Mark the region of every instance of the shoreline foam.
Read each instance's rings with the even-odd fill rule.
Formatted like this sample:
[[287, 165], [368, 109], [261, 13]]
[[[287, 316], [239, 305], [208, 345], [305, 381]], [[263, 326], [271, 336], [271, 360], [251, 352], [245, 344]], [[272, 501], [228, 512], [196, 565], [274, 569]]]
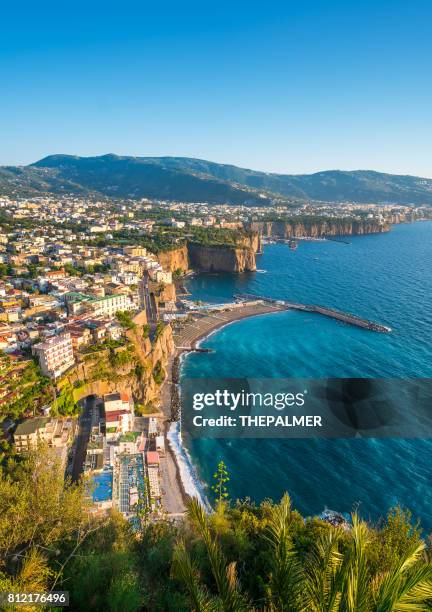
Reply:
[[196, 470], [181, 436], [181, 432], [180, 421], [176, 421], [171, 423], [167, 434], [167, 438], [178, 468], [178, 471], [184, 491], [188, 496], [197, 498], [205, 509], [209, 510], [211, 507], [204, 490], [204, 486], [197, 475]]

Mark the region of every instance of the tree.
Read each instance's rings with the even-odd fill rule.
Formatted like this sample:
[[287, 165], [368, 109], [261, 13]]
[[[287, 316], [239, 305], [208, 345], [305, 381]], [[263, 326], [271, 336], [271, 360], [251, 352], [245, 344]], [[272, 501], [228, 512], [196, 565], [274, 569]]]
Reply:
[[64, 568], [87, 537], [97, 526], [88, 519], [86, 511], [85, 492], [82, 484], [73, 484], [64, 480], [64, 468], [52, 450], [41, 444], [37, 449], [29, 453], [12, 475], [0, 473], [0, 583], [7, 581], [14, 589], [29, 590], [33, 589], [39, 573], [44, 588], [52, 588], [59, 579]]
[[295, 612], [303, 609], [304, 589], [304, 578], [301, 565], [292, 542], [291, 533], [291, 502], [289, 497], [286, 493], [278, 505], [273, 506], [269, 520], [267, 531], [265, 537], [270, 546], [272, 553], [270, 559], [270, 571], [267, 589], [270, 609], [281, 612], [290, 611]]
[[75, 400], [74, 395], [74, 390], [71, 384], [67, 383], [61, 390], [59, 396], [55, 400], [53, 406], [53, 413], [57, 413], [64, 416], [68, 416], [73, 415], [79, 412], [79, 407]]
[[165, 324], [161, 321], [159, 321], [156, 326], [155, 339], [158, 339], [161, 335], [163, 331], [165, 328]]
[[[185, 585], [194, 610], [242, 610], [246, 604], [252, 609], [263, 609], [273, 612], [394, 612], [432, 610], [432, 564], [425, 554], [425, 542], [414, 542], [411, 533], [405, 538], [400, 550], [385, 568], [375, 565], [374, 558], [382, 543], [378, 543], [377, 536], [388, 537], [388, 530], [394, 538], [392, 522], [379, 531], [370, 527], [354, 513], [351, 527], [335, 527], [319, 520], [305, 521], [291, 507], [289, 496], [285, 495], [279, 504], [264, 502], [257, 508], [247, 502], [237, 503], [235, 507], [226, 509], [224, 530], [221, 534], [214, 528], [216, 512], [208, 517], [197, 499], [188, 503], [188, 514], [192, 529], [187, 536], [179, 539], [173, 553], [173, 576]], [[238, 560], [241, 565], [242, 588], [236, 576], [235, 565], [230, 559]], [[407, 523], [399, 514], [398, 522], [403, 533], [409, 531]], [[306, 533], [313, 534], [304, 550]], [[245, 538], [250, 548], [248, 554], [244, 556]], [[201, 554], [203, 546], [207, 557]]]
[[98, 531], [91, 534], [81, 549], [81, 554], [75, 557], [65, 570], [64, 580], [71, 595], [71, 605], [74, 610], [103, 610], [119, 612], [135, 612], [140, 609], [141, 595], [138, 580], [137, 558], [134, 548], [134, 537], [129, 523], [118, 512], [113, 512], [109, 520], [104, 523]]
[[158, 360], [155, 365], [152, 373], [154, 381], [159, 385], [161, 385], [165, 378], [165, 373], [163, 369], [162, 364], [160, 360]]
[[131, 313], [127, 311], [117, 311], [115, 316], [122, 327], [126, 329], [130, 329], [131, 330], [136, 329], [136, 324], [133, 322]]
[[217, 469], [213, 476], [214, 481], [215, 481], [211, 488], [215, 495], [216, 500], [217, 504], [220, 504], [228, 499], [229, 496], [227, 487], [226, 485], [230, 480], [228, 472], [225, 463], [221, 460], [218, 464]]

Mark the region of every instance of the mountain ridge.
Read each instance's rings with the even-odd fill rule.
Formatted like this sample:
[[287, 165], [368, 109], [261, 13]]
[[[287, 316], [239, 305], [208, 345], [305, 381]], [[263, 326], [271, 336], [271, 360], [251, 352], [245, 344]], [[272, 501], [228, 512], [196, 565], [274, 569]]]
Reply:
[[407, 175], [397, 175], [369, 170], [327, 170], [309, 174], [283, 174], [258, 171], [196, 158], [168, 156], [158, 157], [121, 156], [111, 153], [105, 155], [84, 157], [65, 154], [50, 155], [27, 166], [0, 166], [0, 193], [28, 195], [42, 193], [74, 193], [84, 195], [90, 194], [126, 198], [150, 198], [196, 202], [265, 205], [275, 199], [388, 204], [432, 205], [432, 179]]

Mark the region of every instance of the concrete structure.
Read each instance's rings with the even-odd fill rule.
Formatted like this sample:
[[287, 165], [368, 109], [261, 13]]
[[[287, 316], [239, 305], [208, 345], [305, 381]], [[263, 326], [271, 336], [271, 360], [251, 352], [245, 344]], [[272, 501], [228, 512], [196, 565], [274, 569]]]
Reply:
[[147, 451], [146, 456], [146, 461], [148, 466], [159, 466], [160, 461], [159, 457], [159, 453], [156, 451]]
[[159, 477], [159, 468], [156, 466], [149, 466], [147, 471], [148, 475], [148, 479], [150, 492], [150, 496], [152, 503], [156, 500], [160, 500], [161, 496], [161, 493]]
[[38, 356], [42, 372], [46, 375], [54, 379], [58, 377], [75, 364], [73, 352], [73, 345], [70, 332], [49, 338], [43, 342], [35, 345], [32, 352]]
[[106, 429], [106, 434], [107, 440], [115, 440], [120, 436], [133, 430], [134, 414], [132, 399], [125, 393], [112, 393], [104, 396], [104, 402]]
[[128, 295], [118, 294], [112, 294], [104, 297], [92, 299], [88, 302], [95, 315], [103, 315], [114, 316], [119, 311], [128, 311], [136, 309], [134, 304]]
[[165, 441], [164, 436], [157, 436], [155, 441], [156, 443], [156, 451], [162, 456], [164, 456], [165, 452]]
[[64, 465], [68, 448], [71, 444], [74, 438], [76, 427], [76, 421], [71, 418], [37, 417], [25, 421], [17, 426], [14, 435], [14, 442], [17, 453], [25, 453], [37, 446], [38, 442], [45, 442], [49, 447], [54, 449]]
[[155, 437], [159, 434], [158, 419], [155, 417], [149, 417], [148, 428], [148, 433], [149, 437]]
[[156, 282], [166, 284], [171, 284], [172, 282], [172, 273], [168, 271], [164, 271], [161, 269], [155, 271], [154, 276]]
[[125, 254], [134, 257], [145, 257], [147, 253], [146, 248], [141, 246], [127, 246], [123, 248], [124, 255]]

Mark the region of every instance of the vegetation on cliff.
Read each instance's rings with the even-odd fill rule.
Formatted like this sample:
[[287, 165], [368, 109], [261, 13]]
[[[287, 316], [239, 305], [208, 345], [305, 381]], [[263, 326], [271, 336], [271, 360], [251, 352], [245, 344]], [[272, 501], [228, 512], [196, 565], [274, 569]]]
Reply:
[[389, 223], [367, 218], [364, 214], [358, 219], [351, 217], [342, 217], [338, 218], [315, 215], [302, 215], [288, 216], [278, 217], [270, 216], [262, 220], [250, 223], [250, 227], [259, 232], [262, 236], [267, 237], [289, 238], [290, 237], [321, 237], [341, 235], [356, 235], [385, 232], [389, 231], [390, 227]]

